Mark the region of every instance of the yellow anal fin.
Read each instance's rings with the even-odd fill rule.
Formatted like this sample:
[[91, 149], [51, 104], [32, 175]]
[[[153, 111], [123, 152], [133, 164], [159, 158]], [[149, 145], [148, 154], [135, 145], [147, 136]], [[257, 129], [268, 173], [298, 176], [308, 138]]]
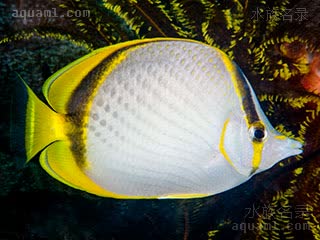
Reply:
[[73, 154], [70, 147], [70, 142], [66, 141], [57, 141], [48, 146], [40, 155], [40, 163], [43, 168], [54, 178], [63, 183], [71, 187], [85, 191], [99, 196], [110, 197], [118, 197], [113, 193], [105, 190], [89, 178], [84, 172], [77, 164]]
[[77, 165], [76, 160], [71, 150], [69, 141], [57, 141], [48, 146], [40, 155], [40, 163], [43, 169], [51, 176], [61, 182], [73, 188], [88, 192], [89, 193], [104, 197], [116, 198], [119, 199], [170, 199], [197, 198], [209, 196], [209, 194], [175, 194], [161, 197], [157, 196], [133, 196], [118, 194], [107, 190], [103, 188], [93, 181], [90, 177], [86, 175], [85, 170], [81, 168]]

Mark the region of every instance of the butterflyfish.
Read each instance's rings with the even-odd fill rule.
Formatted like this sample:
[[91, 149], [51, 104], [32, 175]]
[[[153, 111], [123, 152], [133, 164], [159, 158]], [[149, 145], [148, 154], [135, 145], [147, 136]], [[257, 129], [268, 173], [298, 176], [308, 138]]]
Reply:
[[41, 167], [54, 178], [70, 186], [99, 196], [124, 199], [161, 198], [195, 198], [213, 195], [226, 191], [243, 183], [259, 172], [266, 170], [285, 158], [302, 153], [303, 143], [285, 136], [274, 129], [261, 108], [251, 85], [239, 67], [221, 50], [197, 41], [184, 39], [155, 38], [124, 42], [96, 50], [66, 66], [47, 79], [43, 86], [43, 93], [47, 103], [41, 102], [23, 80], [21, 83], [21, 90], [16, 125], [20, 132], [19, 151], [23, 153], [26, 163], [39, 153]]

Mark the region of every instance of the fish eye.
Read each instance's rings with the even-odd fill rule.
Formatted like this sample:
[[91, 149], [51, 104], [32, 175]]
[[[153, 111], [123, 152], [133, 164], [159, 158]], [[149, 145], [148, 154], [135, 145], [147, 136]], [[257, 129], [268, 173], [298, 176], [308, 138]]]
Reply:
[[249, 128], [250, 138], [255, 142], [262, 142], [266, 139], [267, 135], [267, 133], [264, 126], [260, 123], [255, 123]]

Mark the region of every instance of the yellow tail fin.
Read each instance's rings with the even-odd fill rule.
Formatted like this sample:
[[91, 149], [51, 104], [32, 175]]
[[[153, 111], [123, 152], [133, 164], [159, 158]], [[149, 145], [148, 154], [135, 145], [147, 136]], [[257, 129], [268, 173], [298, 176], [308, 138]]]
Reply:
[[13, 150], [20, 158], [24, 158], [25, 164], [48, 145], [58, 140], [66, 139], [65, 128], [65, 116], [55, 112], [39, 99], [22, 79], [21, 81], [17, 81], [15, 88], [15, 92], [13, 99], [11, 129], [11, 138], [12, 140], [11, 145]]

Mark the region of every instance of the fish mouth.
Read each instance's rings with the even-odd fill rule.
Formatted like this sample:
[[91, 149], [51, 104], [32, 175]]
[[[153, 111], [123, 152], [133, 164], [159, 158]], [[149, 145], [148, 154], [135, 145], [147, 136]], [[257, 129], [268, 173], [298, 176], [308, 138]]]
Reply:
[[291, 156], [297, 155], [302, 153], [303, 151], [304, 144], [300, 142], [295, 140], [291, 140], [288, 145], [288, 151], [290, 148]]

